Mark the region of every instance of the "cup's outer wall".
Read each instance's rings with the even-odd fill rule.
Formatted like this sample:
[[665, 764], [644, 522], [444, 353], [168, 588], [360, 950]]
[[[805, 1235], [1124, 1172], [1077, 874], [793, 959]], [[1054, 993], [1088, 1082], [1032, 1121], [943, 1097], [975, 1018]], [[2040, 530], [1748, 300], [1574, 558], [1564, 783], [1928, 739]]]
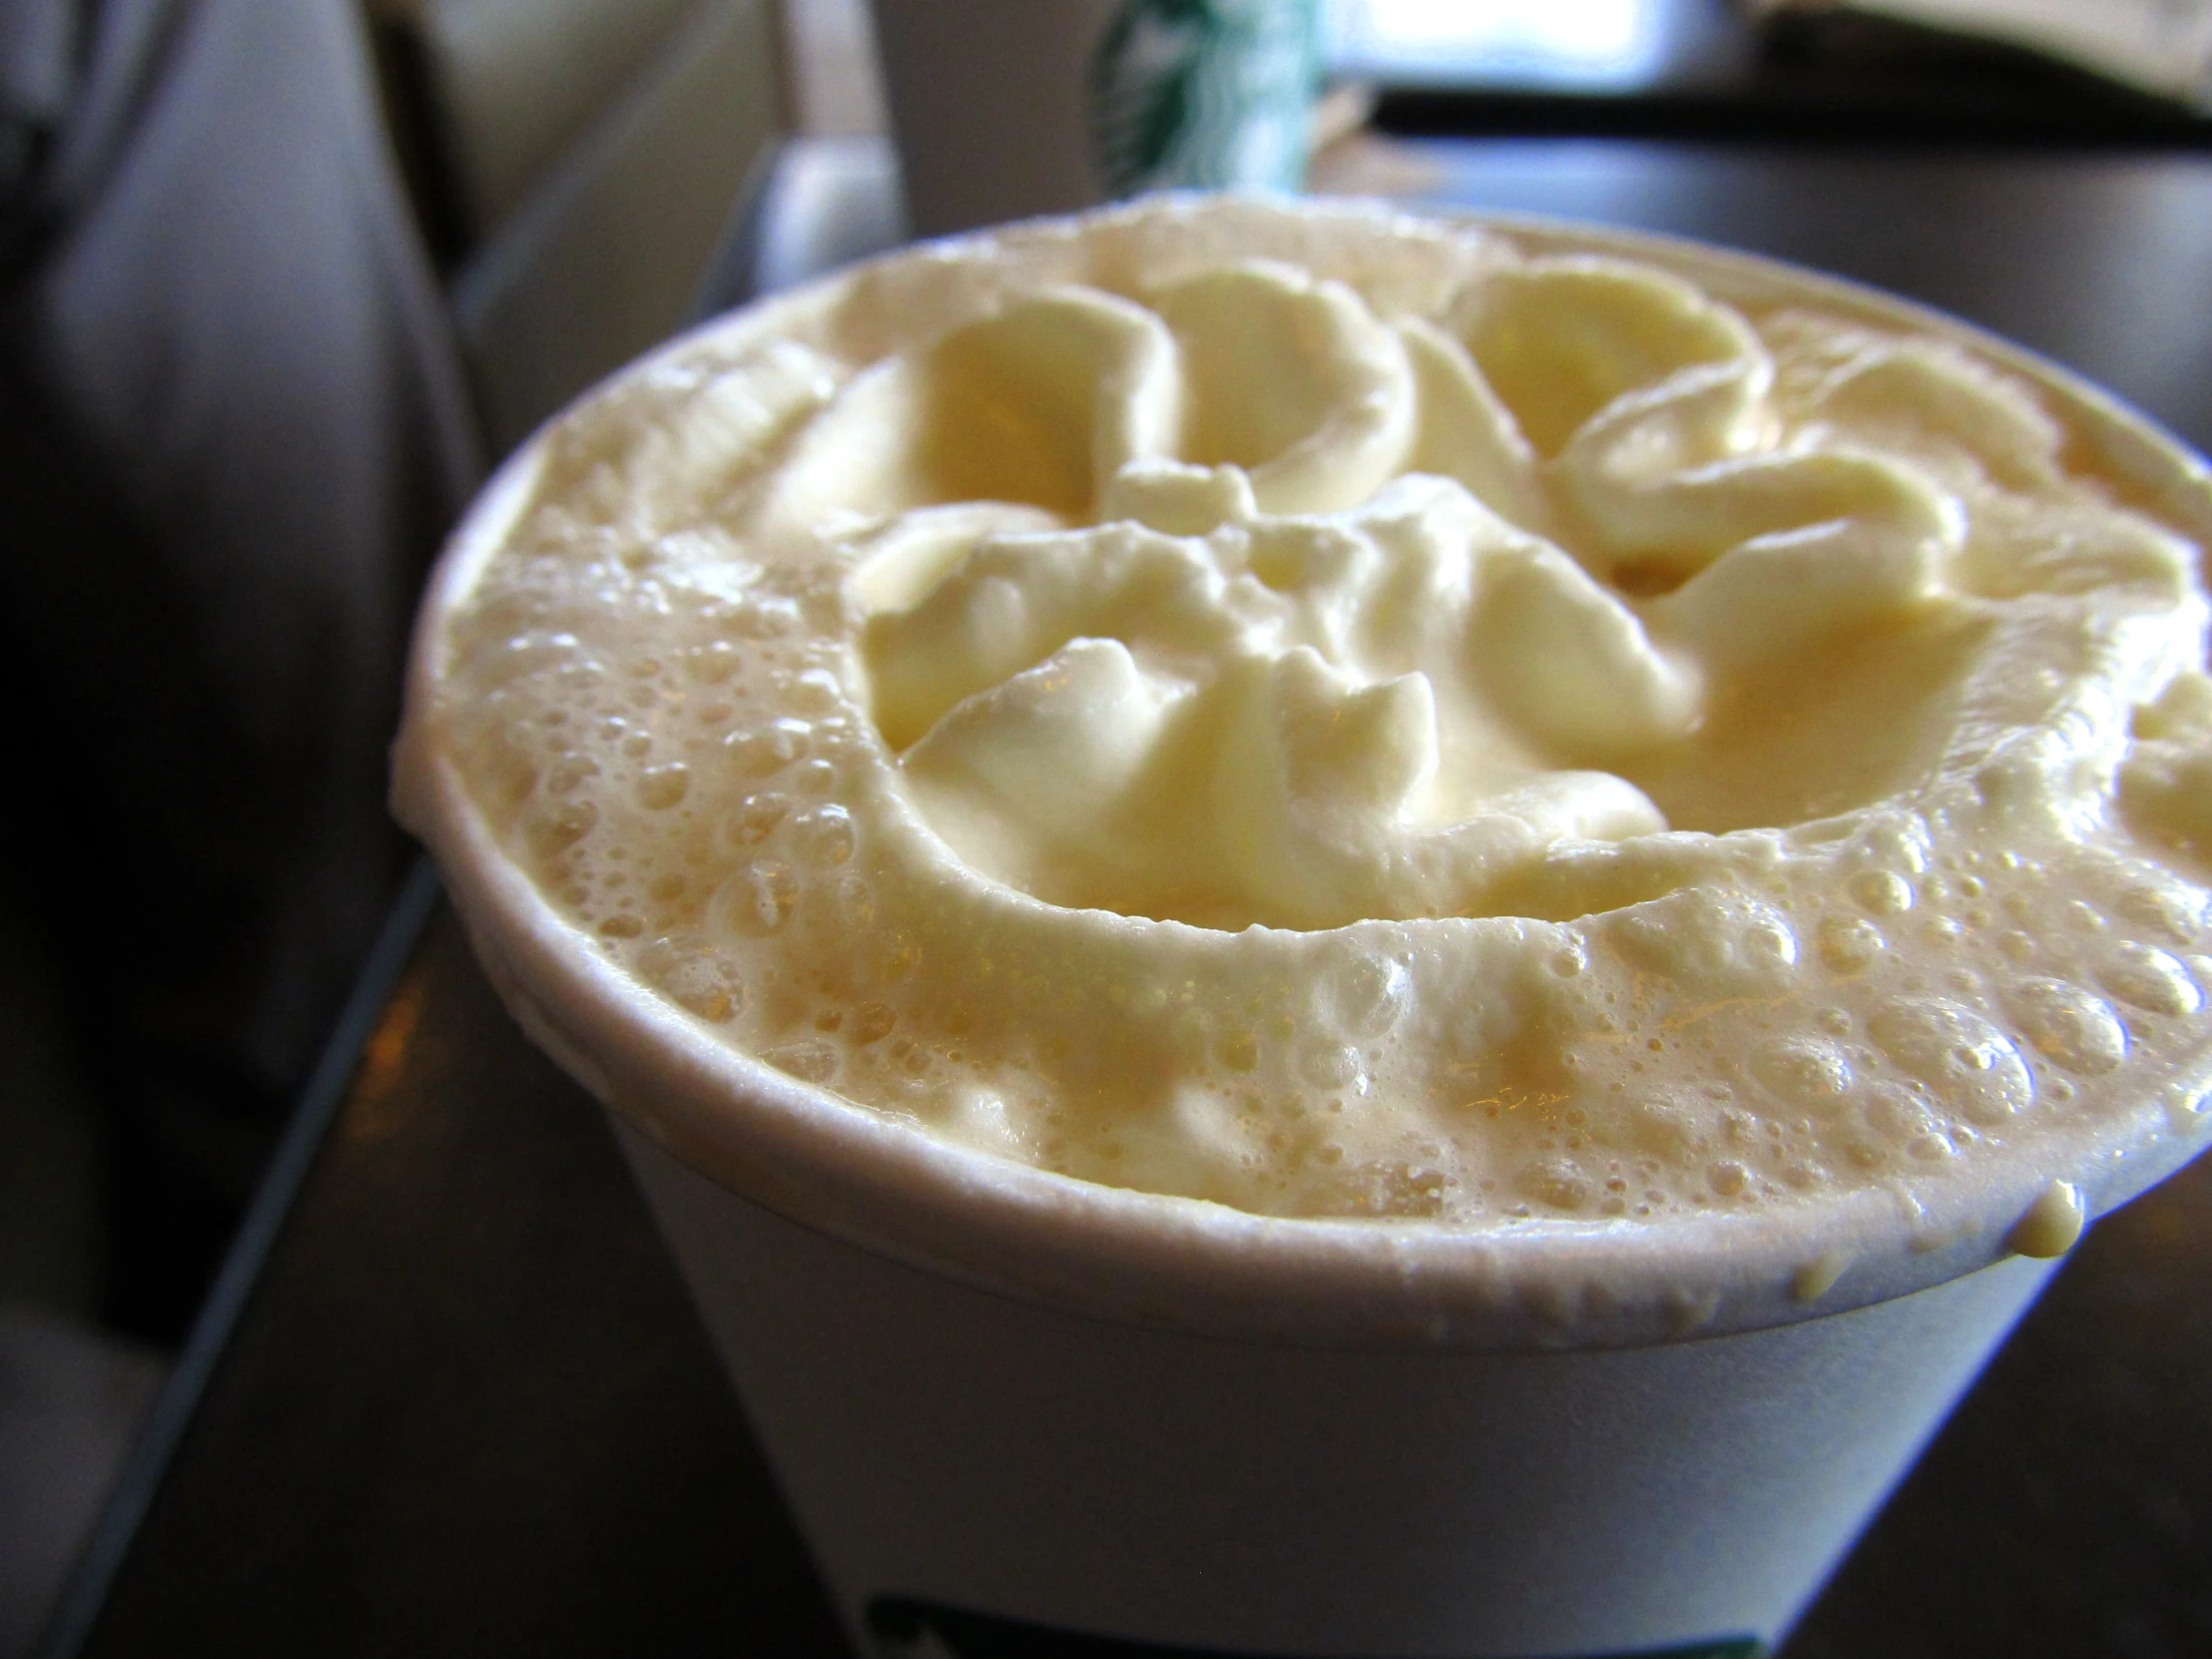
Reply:
[[1227, 1652], [1438, 1659], [1632, 1653], [1728, 1636], [1774, 1640], [1793, 1620], [2049, 1276], [2051, 1265], [2013, 1258], [1940, 1287], [1834, 1317], [1712, 1340], [1636, 1349], [1512, 1354], [1310, 1347], [1219, 1339], [1090, 1319], [972, 1289], [806, 1229], [721, 1188], [609, 1114], [860, 1652], [870, 1654], [864, 1612], [880, 1596], [912, 1598], [1073, 1631]]

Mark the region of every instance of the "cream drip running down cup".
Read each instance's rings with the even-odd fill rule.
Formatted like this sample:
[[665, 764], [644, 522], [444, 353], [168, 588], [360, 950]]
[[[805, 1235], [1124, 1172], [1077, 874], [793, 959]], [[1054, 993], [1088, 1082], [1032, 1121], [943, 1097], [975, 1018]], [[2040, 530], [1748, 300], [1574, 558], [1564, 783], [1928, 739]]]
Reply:
[[2204, 673], [2212, 477], [2170, 438], [2062, 371], [1944, 317], [1810, 273], [1689, 245], [1554, 225], [1424, 220], [1360, 207], [1176, 197], [919, 248], [714, 322], [607, 383], [509, 462], [453, 543], [422, 614], [396, 784], [511, 1009], [606, 1105], [861, 1653], [909, 1655], [1070, 1634], [1175, 1651], [1412, 1659], [1758, 1652], [1782, 1633], [2085, 1224], [2190, 1158], [2207, 1124], [2212, 682]]

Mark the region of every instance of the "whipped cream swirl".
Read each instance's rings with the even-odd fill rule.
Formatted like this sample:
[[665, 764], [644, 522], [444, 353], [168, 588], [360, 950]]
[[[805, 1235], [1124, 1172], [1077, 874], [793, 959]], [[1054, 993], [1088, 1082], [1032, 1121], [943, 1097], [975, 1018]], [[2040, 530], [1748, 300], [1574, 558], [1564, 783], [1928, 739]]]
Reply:
[[1600, 1225], [1785, 1206], [1880, 1184], [1911, 1206], [1979, 1169], [2068, 1166], [2087, 1147], [2194, 1128], [2205, 1065], [2205, 836], [2212, 833], [2212, 711], [2200, 562], [2212, 493], [2089, 399], [1950, 328], [1788, 273], [1660, 249], [1633, 261], [1550, 234], [1453, 228], [1365, 212], [1178, 201], [906, 255], [711, 329], [612, 384], [541, 439], [526, 500], [444, 631], [438, 697], [407, 743], [458, 768], [484, 819], [562, 912], [661, 994], [771, 1064], [971, 1145], [1086, 1178], [1291, 1215], [1440, 1216], [1464, 1227]]

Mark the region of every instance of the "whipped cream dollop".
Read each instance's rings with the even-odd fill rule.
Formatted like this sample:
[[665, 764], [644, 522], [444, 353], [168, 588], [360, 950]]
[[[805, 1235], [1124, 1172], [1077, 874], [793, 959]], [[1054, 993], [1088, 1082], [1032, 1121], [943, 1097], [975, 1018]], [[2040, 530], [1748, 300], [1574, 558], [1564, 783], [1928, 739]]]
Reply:
[[591, 946], [744, 1054], [951, 1140], [1068, 1175], [1280, 1215], [1423, 1217], [1494, 1230], [1778, 1210], [1882, 1186], [1910, 1213], [1980, 1173], [2059, 1175], [2202, 1121], [2212, 735], [2201, 543], [2212, 521], [2205, 475], [2084, 394], [1957, 329], [1773, 267], [1333, 208], [1177, 200], [916, 251], [716, 325], [608, 385], [537, 440], [514, 515], [443, 617], [402, 750], [402, 804], [424, 768], [451, 768], [490, 833]]

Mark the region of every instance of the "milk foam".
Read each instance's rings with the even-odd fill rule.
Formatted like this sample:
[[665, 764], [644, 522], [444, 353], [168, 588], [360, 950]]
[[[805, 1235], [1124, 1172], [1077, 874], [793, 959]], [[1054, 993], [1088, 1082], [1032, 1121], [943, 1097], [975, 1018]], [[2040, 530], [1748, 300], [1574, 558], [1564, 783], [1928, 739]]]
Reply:
[[[1877, 1186], [1916, 1196], [2021, 1160], [2063, 1175], [2093, 1149], [2195, 1128], [2204, 1096], [2212, 717], [2196, 519], [2142, 496], [2079, 413], [1951, 338], [1881, 325], [1780, 276], [1712, 292], [1661, 267], [1359, 212], [1180, 202], [917, 253], [825, 286], [760, 331], [712, 331], [583, 404], [545, 439], [530, 502], [444, 627], [441, 688], [408, 745], [451, 762], [508, 853], [597, 948], [741, 1051], [963, 1144], [1080, 1177], [1281, 1215], [1432, 1217], [1472, 1230], [1782, 1210]], [[2058, 1199], [2025, 1240], [2071, 1237]]]

